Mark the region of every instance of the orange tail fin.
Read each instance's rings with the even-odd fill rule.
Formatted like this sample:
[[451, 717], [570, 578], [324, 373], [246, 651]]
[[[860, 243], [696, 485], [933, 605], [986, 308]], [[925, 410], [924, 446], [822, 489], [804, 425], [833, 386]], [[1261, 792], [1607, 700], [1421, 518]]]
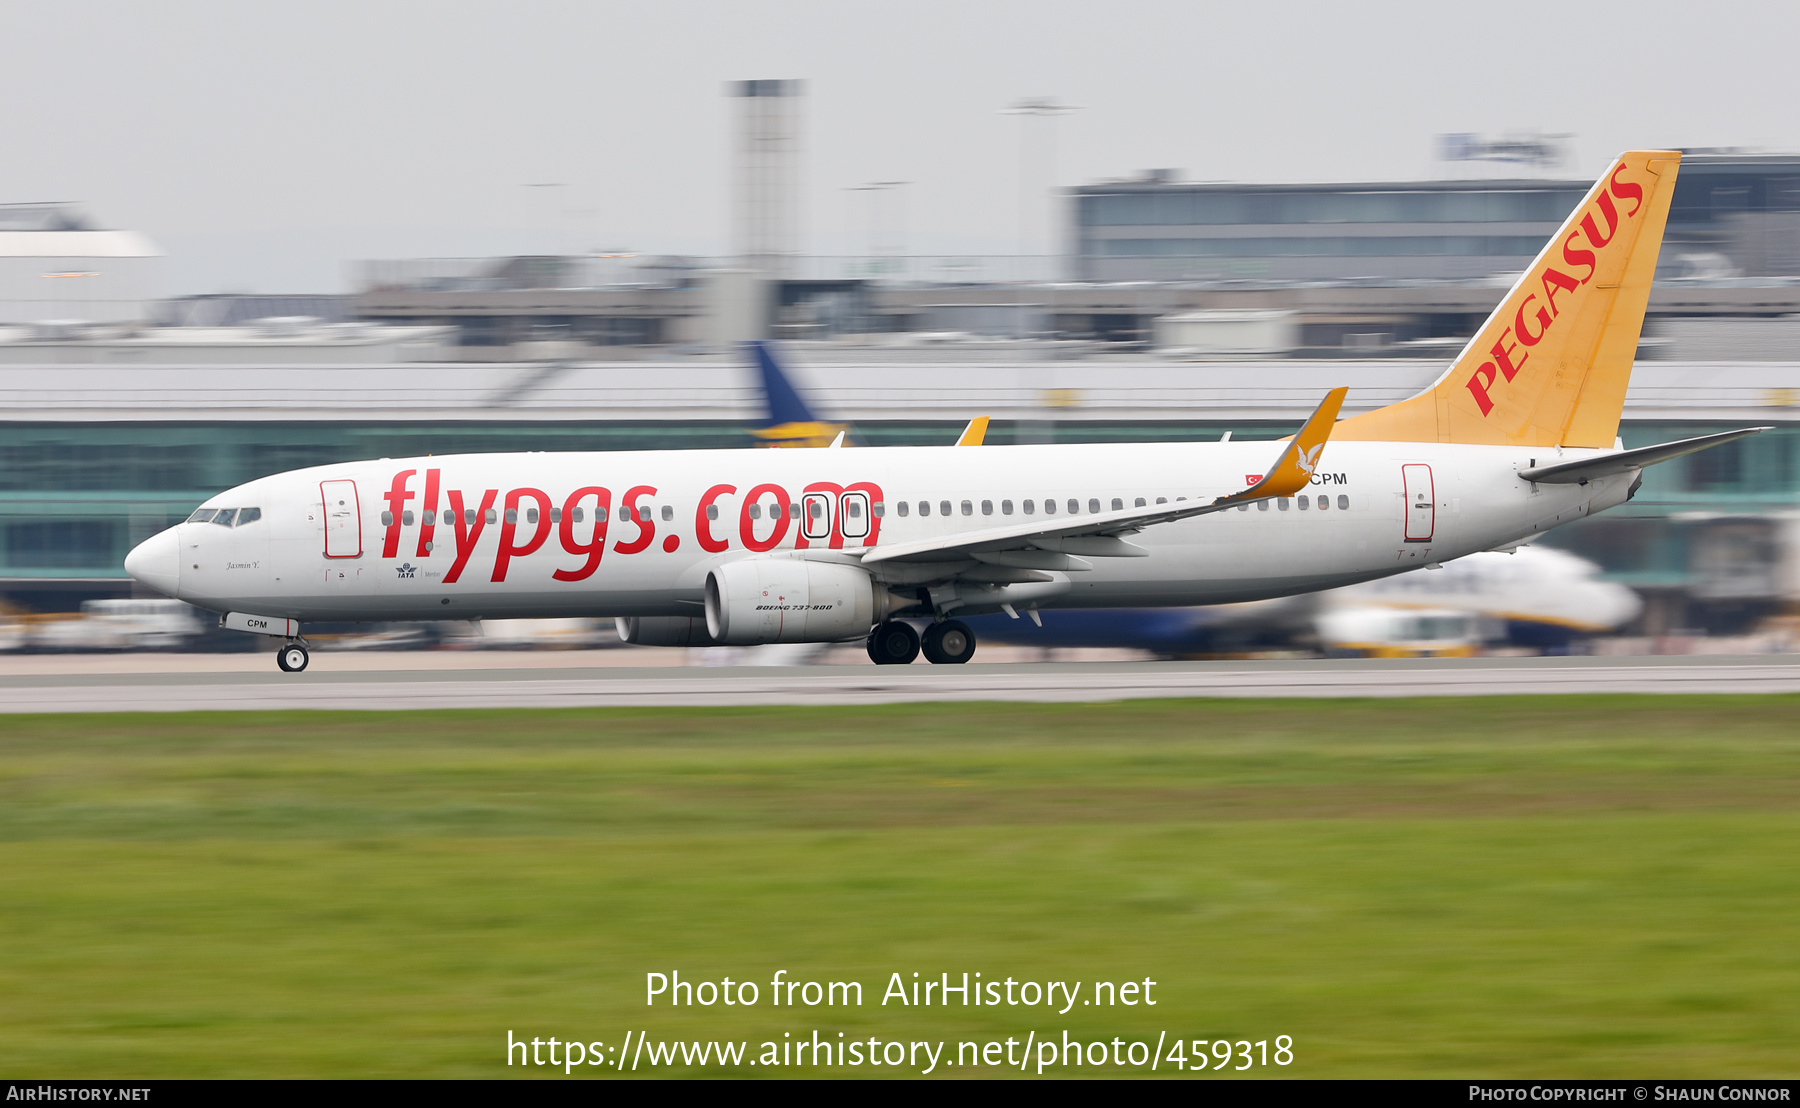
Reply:
[[1500, 445], [1609, 447], [1614, 444], [1680, 161], [1679, 151], [1632, 151], [1622, 155], [1598, 181], [1446, 373], [1420, 395], [1343, 421], [1331, 435], [1334, 440], [1426, 441]]

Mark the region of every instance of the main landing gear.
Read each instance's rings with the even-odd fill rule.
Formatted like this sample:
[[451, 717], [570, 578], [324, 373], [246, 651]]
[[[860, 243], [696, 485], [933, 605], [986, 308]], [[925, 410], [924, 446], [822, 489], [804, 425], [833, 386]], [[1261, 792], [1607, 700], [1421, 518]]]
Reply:
[[930, 625], [921, 637], [910, 624], [898, 620], [881, 623], [869, 635], [866, 646], [870, 659], [878, 665], [899, 665], [912, 663], [921, 652], [933, 664], [964, 664], [973, 656], [976, 646], [975, 636], [967, 624], [956, 619]]
[[922, 638], [922, 651], [927, 660], [935, 664], [962, 664], [971, 660], [976, 648], [976, 640], [973, 631], [967, 624], [956, 619], [932, 624], [925, 632]]
[[877, 626], [870, 634], [866, 644], [869, 657], [876, 665], [892, 665], [909, 664], [915, 660], [920, 651], [920, 637], [911, 625], [901, 621], [888, 621]]
[[301, 672], [307, 667], [309, 660], [309, 652], [305, 644], [298, 640], [290, 640], [279, 649], [276, 656], [277, 665], [281, 671], [291, 673]]

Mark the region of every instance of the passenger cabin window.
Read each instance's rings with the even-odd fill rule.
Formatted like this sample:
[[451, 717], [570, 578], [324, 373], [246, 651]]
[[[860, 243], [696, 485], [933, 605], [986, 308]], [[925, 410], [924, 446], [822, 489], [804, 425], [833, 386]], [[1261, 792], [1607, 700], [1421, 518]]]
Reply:
[[1134, 507], [1146, 507], [1146, 500], [1142, 497], [1137, 497], [1134, 501]]
[[846, 494], [843, 500], [843, 514], [849, 518], [862, 518], [862, 499], [860, 494]]
[[965, 516], [971, 516], [973, 513], [973, 506], [971, 501], [965, 500], [960, 503], [961, 514]]
[[514, 508], [505, 509], [505, 522], [508, 524], [518, 524], [518, 510]]
[[490, 524], [494, 524], [498, 522], [498, 512], [494, 509], [490, 508], [485, 512], [486, 523]]
[[710, 521], [716, 521], [719, 517], [719, 511], [716, 504], [707, 504], [705, 511], [706, 518]]
[[1163, 505], [1168, 503], [1167, 497], [1159, 497], [1154, 501], [1158, 505]]
[[537, 524], [539, 521], [539, 509], [533, 507], [526, 510], [526, 520], [528, 524]]
[[1010, 500], [1001, 500], [1001, 514], [1008, 516], [1014, 514], [1014, 503]]
[[668, 522], [673, 520], [674, 511], [672, 505], [665, 505], [661, 507], [661, 517], [663, 521]]
[[1113, 498], [1111, 504], [1112, 510], [1117, 511], [1123, 509], [1123, 500], [1120, 498]]
[[885, 518], [885, 502], [877, 501], [872, 506], [872, 511], [874, 518]]
[[1090, 514], [1096, 514], [1100, 512], [1100, 501], [1096, 498], [1090, 498], [1088, 511], [1089, 510]]
[[1043, 505], [1045, 514], [1055, 514], [1056, 510], [1056, 503], [1054, 499], [1047, 498]]
[[562, 522], [562, 509], [559, 507], [552, 507], [550, 510], [550, 521], [554, 524]]
[[1257, 501], [1257, 509], [1265, 512], [1269, 510], [1270, 500], [1264, 499]]
[[1339, 495], [1337, 499], [1337, 506], [1339, 510], [1348, 510], [1349, 506], [1349, 499], [1347, 495]]
[[947, 500], [939, 502], [939, 513], [944, 516], [948, 516], [952, 514], [951, 502]]
[[[241, 509], [239, 515], [239, 525], [249, 522], [256, 517], [249, 513], [260, 515], [259, 509]], [[410, 509], [403, 512], [402, 521], [404, 526], [413, 526], [415, 522], [415, 513]]]
[[931, 515], [931, 509], [930, 502], [921, 500], [918, 504], [918, 515], [924, 517]]
[[1078, 500], [1072, 498], [1067, 501], [1067, 509], [1069, 514], [1078, 514], [1080, 509]]
[[392, 526], [394, 519], [392, 512], [384, 510], [380, 514], [380, 522], [381, 526], [386, 527]]
[[984, 516], [991, 516], [994, 512], [994, 506], [992, 500], [983, 500], [981, 503], [981, 511]]
[[1035, 513], [1035, 501], [1028, 499], [1023, 501], [1023, 514], [1027, 515], [1031, 515]]
[[1308, 510], [1311, 506], [1310, 497], [1303, 495], [1297, 498], [1297, 506], [1299, 510]]
[[910, 507], [909, 502], [901, 501], [897, 503], [898, 515], [903, 518], [908, 516]]
[[1290, 501], [1286, 498], [1281, 498], [1277, 500], [1278, 509], [1282, 511], [1287, 511], [1290, 507]]

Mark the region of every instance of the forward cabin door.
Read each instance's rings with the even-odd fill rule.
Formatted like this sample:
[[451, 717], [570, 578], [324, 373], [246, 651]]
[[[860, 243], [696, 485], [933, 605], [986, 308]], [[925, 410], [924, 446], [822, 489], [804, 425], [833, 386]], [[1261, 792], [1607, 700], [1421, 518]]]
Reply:
[[325, 524], [324, 553], [326, 558], [356, 558], [362, 555], [362, 539], [360, 509], [356, 486], [354, 480], [333, 480], [320, 483]]
[[1405, 504], [1404, 541], [1409, 542], [1428, 542], [1432, 541], [1435, 525], [1435, 492], [1430, 465], [1419, 463], [1402, 465]]

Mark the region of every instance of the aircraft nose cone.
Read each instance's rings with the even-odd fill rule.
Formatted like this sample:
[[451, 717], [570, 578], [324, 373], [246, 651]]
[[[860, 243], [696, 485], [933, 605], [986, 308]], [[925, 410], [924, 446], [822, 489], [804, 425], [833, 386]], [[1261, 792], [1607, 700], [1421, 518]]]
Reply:
[[136, 581], [168, 596], [175, 597], [178, 593], [179, 565], [179, 542], [176, 528], [169, 528], [146, 540], [130, 551], [124, 561], [124, 569]]

